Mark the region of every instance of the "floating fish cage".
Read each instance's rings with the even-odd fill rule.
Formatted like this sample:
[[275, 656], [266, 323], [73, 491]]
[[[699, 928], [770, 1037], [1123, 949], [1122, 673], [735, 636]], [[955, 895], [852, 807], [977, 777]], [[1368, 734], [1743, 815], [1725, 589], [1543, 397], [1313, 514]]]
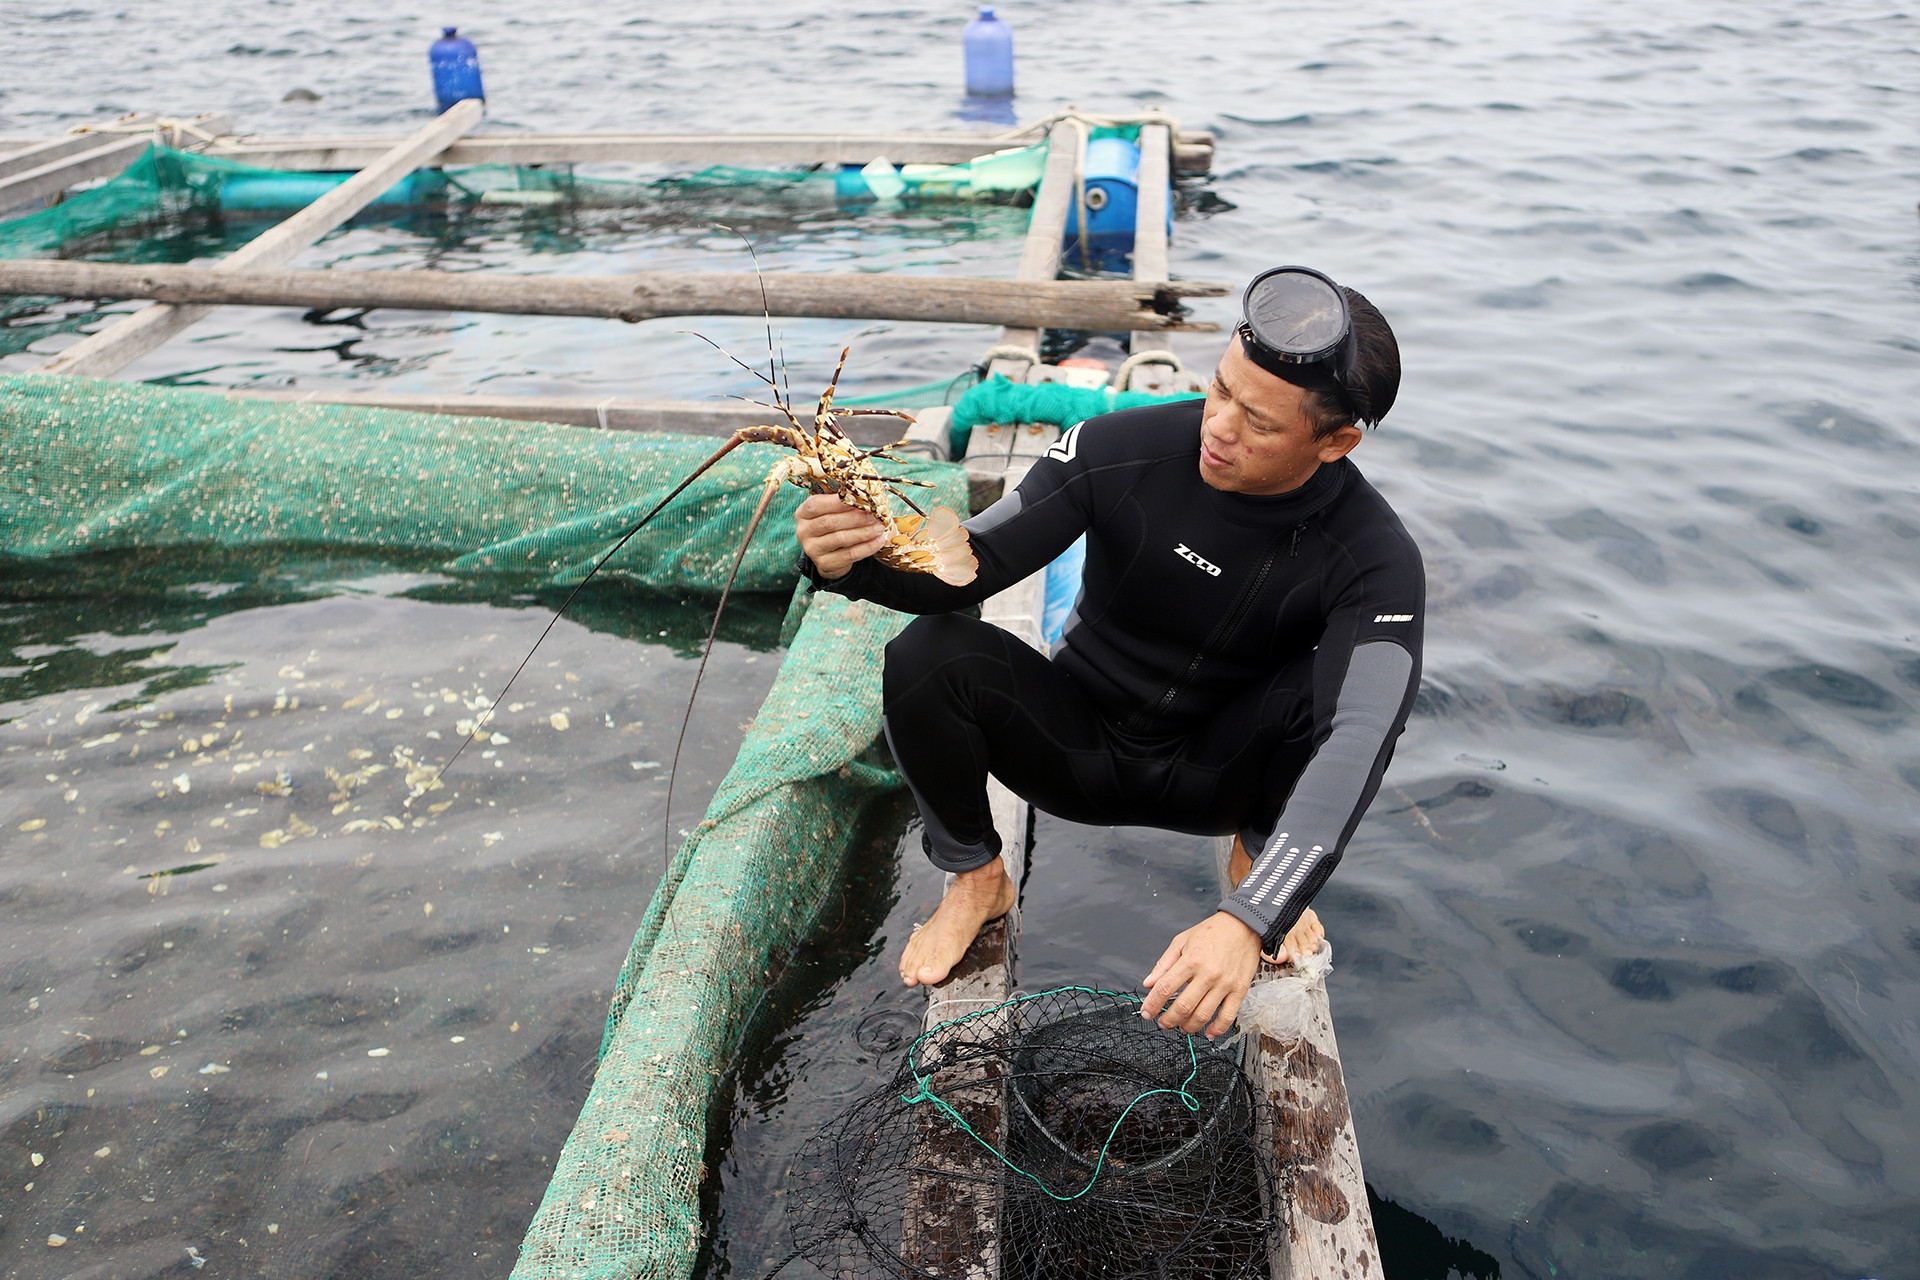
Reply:
[[[0, 378], [0, 429], [10, 462], [0, 515], [0, 550], [24, 558], [112, 548], [305, 542], [435, 553], [451, 572], [575, 583], [613, 539], [723, 437], [763, 415], [750, 407], [612, 398], [187, 391], [104, 380], [191, 325], [211, 305], [311, 305], [311, 293], [377, 283], [416, 292], [370, 305], [636, 317], [585, 286], [536, 296], [535, 277], [280, 271], [297, 253], [361, 212], [457, 205], [584, 209], [748, 195], [846, 208], [878, 202], [993, 201], [1031, 209], [1018, 282], [842, 277], [768, 276], [775, 314], [963, 320], [986, 327], [976, 368], [885, 398], [917, 419], [859, 418], [874, 442], [906, 432], [902, 469], [956, 511], [979, 510], [1017, 481], [1073, 421], [1144, 399], [1199, 393], [1164, 336], [1189, 325], [1179, 299], [1227, 289], [1170, 280], [1168, 246], [1175, 175], [1207, 170], [1214, 140], [1158, 115], [1116, 120], [1070, 114], [1012, 134], [518, 135], [476, 133], [481, 105], [469, 99], [406, 139], [234, 137], [225, 118], [125, 118], [92, 132], [0, 148], [0, 319], [16, 327], [49, 297], [153, 298], [28, 373]], [[875, 605], [794, 591], [783, 667], [704, 819], [675, 853], [614, 984], [596, 1076], [522, 1245], [516, 1278], [689, 1276], [700, 1249], [703, 1159], [717, 1084], [764, 991], [767, 968], [801, 941], [845, 867], [861, 806], [901, 784], [873, 747], [880, 730], [880, 651], [907, 620]], [[1176, 1093], [1135, 1100], [1130, 1122], [1100, 1139], [1100, 1117], [1168, 1061], [1097, 1072], [1087, 1045], [1121, 1030], [1109, 1006], [1033, 1023], [979, 1101], [997, 1117], [1010, 1160], [1064, 1186], [1086, 1178], [1161, 1199], [1231, 1183], [1242, 1190], [1227, 1220], [1282, 1224], [1229, 1248], [1195, 1251], [1199, 1274], [1310, 1275], [1330, 1257], [1347, 1277], [1379, 1275], [1323, 987], [1312, 976], [1267, 974], [1259, 988], [1296, 987], [1288, 1016], [1248, 1039], [1244, 1055], [1213, 1054]], [[607, 566], [640, 582], [677, 589], [718, 585], [766, 470], [758, 445], [732, 454]], [[1003, 1170], [971, 1164], [928, 1276], [1082, 1275], [1072, 1252], [1045, 1250]], [[279, 219], [233, 251], [217, 270], [75, 261], [161, 225]], [[1018, 912], [988, 927], [928, 1006], [930, 1031], [954, 1002], [999, 1006], [1013, 995]], [[984, 603], [981, 615], [1043, 649], [1077, 569], [1034, 578]], [[741, 568], [742, 589], [793, 588], [790, 487]], [[761, 314], [753, 278], [685, 277], [692, 314]], [[1125, 351], [1114, 369], [1045, 359], [1045, 334], [1070, 329], [1112, 333]], [[1025, 847], [1025, 803], [1001, 789], [993, 797], [1003, 841]], [[580, 170], [610, 164], [672, 167], [660, 177], [607, 179]], [[914, 1252], [912, 1214], [881, 1244], [896, 1261]], [[670, 292], [674, 281], [624, 276], [612, 287]], [[1284, 1154], [1287, 1180], [1260, 1178], [1272, 1152]], [[1185, 1241], [1176, 1222], [1143, 1238]], [[450, 283], [485, 286], [450, 303]], [[1060, 282], [1067, 269], [1107, 278]], [[963, 1143], [951, 1160], [985, 1159]]]

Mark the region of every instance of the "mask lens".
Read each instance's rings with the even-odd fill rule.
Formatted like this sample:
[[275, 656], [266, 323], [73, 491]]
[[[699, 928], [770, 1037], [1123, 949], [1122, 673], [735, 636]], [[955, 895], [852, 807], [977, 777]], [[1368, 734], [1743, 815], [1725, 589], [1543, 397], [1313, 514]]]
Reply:
[[1344, 301], [1330, 284], [1314, 275], [1292, 270], [1271, 273], [1257, 282], [1246, 298], [1246, 320], [1260, 344], [1286, 357], [1307, 361], [1323, 358], [1337, 348], [1345, 336], [1348, 323]]

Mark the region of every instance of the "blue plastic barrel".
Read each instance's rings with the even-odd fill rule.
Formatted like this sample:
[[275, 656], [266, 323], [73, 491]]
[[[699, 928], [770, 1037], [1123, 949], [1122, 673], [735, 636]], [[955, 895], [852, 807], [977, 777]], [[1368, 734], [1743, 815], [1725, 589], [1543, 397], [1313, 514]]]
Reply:
[[988, 97], [1006, 97], [1014, 95], [1014, 66], [1013, 33], [1011, 26], [997, 17], [993, 5], [982, 5], [978, 14], [965, 28], [963, 36], [965, 63], [966, 90], [969, 95]]
[[[1081, 263], [1079, 211], [1069, 214], [1064, 240], [1065, 258], [1074, 265], [1106, 271], [1125, 270], [1133, 249], [1138, 195], [1137, 185], [1140, 154], [1138, 146], [1122, 137], [1097, 138], [1087, 145], [1084, 169], [1089, 262]], [[1171, 195], [1169, 191], [1166, 216], [1171, 229]]]
[[428, 54], [438, 111], [443, 113], [457, 103], [469, 99], [485, 99], [477, 50], [471, 41], [458, 36], [456, 27], [445, 27], [441, 38], [430, 46]]

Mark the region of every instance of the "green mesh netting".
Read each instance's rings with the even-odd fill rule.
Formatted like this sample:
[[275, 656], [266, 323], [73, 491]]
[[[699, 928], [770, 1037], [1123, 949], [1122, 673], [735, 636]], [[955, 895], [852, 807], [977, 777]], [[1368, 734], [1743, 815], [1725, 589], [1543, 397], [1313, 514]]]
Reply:
[[[137, 235], [157, 224], [224, 215], [289, 214], [354, 176], [346, 172], [281, 171], [154, 145], [118, 176], [43, 210], [0, 222], [0, 257], [32, 257], [68, 251], [92, 237]], [[421, 169], [405, 176], [372, 203], [375, 211], [436, 204], [561, 205], [590, 208], [644, 205], [686, 196], [704, 198], [729, 189], [775, 197], [800, 195], [812, 204], [872, 200], [868, 182], [854, 169], [769, 170], [714, 165], [694, 173], [649, 180], [621, 180], [580, 176], [567, 167], [473, 166], [448, 169]], [[1037, 185], [1044, 167], [1045, 144], [988, 154], [964, 165], [905, 165], [898, 171], [907, 188], [904, 199], [933, 200], [1001, 200]]]
[[951, 456], [963, 457], [974, 426], [990, 423], [1053, 423], [1065, 429], [1098, 414], [1158, 403], [1203, 397], [1199, 392], [1164, 395], [1142, 392], [1123, 392], [1108, 388], [1076, 388], [1063, 383], [1018, 384], [998, 374], [964, 392], [955, 405], [950, 428]]
[[[39, 557], [108, 547], [306, 542], [443, 551], [454, 569], [573, 575], [716, 441], [332, 406], [256, 402], [144, 385], [33, 375], [0, 379], [0, 552]], [[842, 870], [864, 808], [899, 780], [868, 752], [880, 730], [880, 650], [907, 618], [870, 604], [796, 592], [790, 653], [700, 827], [673, 858], [617, 981], [598, 1076], [523, 1245], [517, 1277], [687, 1277], [700, 1243], [699, 1189], [716, 1065], [728, 1061], [763, 990], [772, 952], [799, 943]], [[750, 445], [715, 468], [615, 563], [626, 572], [660, 585], [716, 586], [774, 450]], [[793, 582], [791, 491], [750, 554], [741, 583], [760, 590]], [[934, 499], [964, 511], [965, 471], [949, 465], [905, 459], [903, 472], [937, 485]]]
[[729, 1062], [760, 996], [775, 948], [786, 952], [803, 939], [842, 871], [863, 806], [898, 781], [891, 772], [859, 758], [880, 728], [880, 649], [908, 620], [872, 604], [815, 596], [779, 675], [701, 826], [680, 850], [646, 917], [618, 983], [596, 1079], [522, 1245], [515, 1280], [686, 1280], [702, 1239], [699, 1200], [710, 1109], [722, 1080], [716, 1068]]
[[[293, 543], [442, 552], [452, 572], [509, 574], [573, 582], [599, 554], [722, 442], [708, 437], [602, 431], [544, 424], [242, 399], [163, 387], [41, 375], [0, 376], [0, 550], [19, 556], [46, 556], [114, 548], [202, 544], [231, 547]], [[653, 587], [718, 589], [768, 469], [783, 451], [772, 445], [747, 445], [730, 454], [622, 550], [608, 566]], [[792, 511], [804, 495], [789, 485], [775, 500], [741, 568], [738, 590], [784, 590], [796, 579]], [[898, 474], [940, 483], [945, 464], [903, 458]]]

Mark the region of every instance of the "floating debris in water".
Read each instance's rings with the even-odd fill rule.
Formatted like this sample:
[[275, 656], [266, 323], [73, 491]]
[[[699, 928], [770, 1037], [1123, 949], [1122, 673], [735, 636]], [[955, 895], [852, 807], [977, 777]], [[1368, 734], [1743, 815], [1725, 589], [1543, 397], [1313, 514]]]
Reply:
[[199, 1069], [198, 1073], [204, 1075], [212, 1075], [230, 1073], [231, 1067], [224, 1065], [210, 1062]]
[[366, 1051], [368, 1057], [378, 1058], [382, 1058], [390, 1055], [391, 1049], [384, 1047], [376, 1047]]

